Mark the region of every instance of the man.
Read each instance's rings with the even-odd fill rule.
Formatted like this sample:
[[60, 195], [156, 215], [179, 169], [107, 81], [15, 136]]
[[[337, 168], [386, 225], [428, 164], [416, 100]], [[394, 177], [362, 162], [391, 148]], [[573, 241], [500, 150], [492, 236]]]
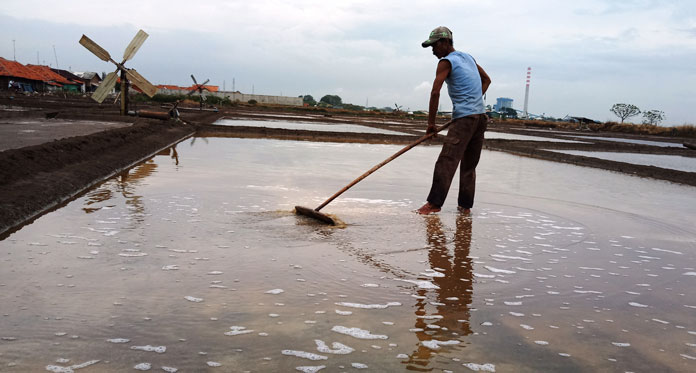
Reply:
[[440, 92], [443, 82], [447, 82], [448, 92], [453, 104], [453, 122], [450, 126], [442, 149], [435, 166], [432, 186], [425, 205], [416, 211], [424, 215], [439, 212], [445, 200], [458, 165], [461, 161], [458, 209], [464, 213], [469, 213], [474, 201], [475, 187], [475, 169], [479, 160], [487, 124], [483, 97], [491, 82], [489, 77], [470, 55], [454, 49], [452, 33], [447, 27], [438, 27], [431, 32], [429, 39], [422, 43], [423, 48], [432, 47], [433, 53], [439, 60], [429, 102], [427, 133], [435, 132], [437, 128], [435, 123], [439, 102]]

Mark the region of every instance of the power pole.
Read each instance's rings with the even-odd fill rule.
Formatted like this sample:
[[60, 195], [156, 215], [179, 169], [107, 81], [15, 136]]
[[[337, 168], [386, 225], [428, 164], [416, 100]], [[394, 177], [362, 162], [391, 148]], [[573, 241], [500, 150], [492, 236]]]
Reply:
[[11, 40], [13, 41], [13, 59], [16, 63], [16, 49], [15, 44], [16, 40], [15, 39]]
[[232, 90], [233, 92], [236, 91], [235, 88], [235, 78], [233, 78], [233, 85]]
[[223, 93], [226, 89], [225, 86], [226, 81], [224, 79], [223, 81]]
[[56, 62], [56, 68], [59, 69], [58, 58], [57, 60], [57, 55], [55, 47], [55, 45], [53, 45], [53, 49]]

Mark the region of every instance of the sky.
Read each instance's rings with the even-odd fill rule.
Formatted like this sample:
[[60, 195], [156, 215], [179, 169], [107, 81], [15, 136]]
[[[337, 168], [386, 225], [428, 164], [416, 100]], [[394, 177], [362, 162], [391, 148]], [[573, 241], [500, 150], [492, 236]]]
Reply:
[[[501, 1], [440, 0], [435, 2], [402, 0], [298, 0], [290, 1], [262, 0], [197, 2], [173, 0], [121, 0], [117, 1], [81, 0], [0, 0], [0, 56], [23, 63], [44, 64], [74, 71], [113, 72], [113, 66], [98, 59], [77, 42], [84, 33], [120, 60], [124, 49], [140, 28], [150, 35], [133, 59], [125, 63], [155, 84], [191, 85], [190, 75], [225, 89], [247, 93], [293, 96], [310, 94], [317, 100], [327, 94], [338, 95], [347, 103], [380, 107], [400, 105], [405, 110], [426, 110], [437, 62], [430, 49], [419, 46], [438, 25], [452, 29], [455, 49], [471, 54], [492, 79], [485, 103], [494, 105], [498, 96], [512, 98], [515, 109], [523, 109], [527, 67], [532, 67], [528, 112], [552, 117], [583, 116], [602, 121], [619, 119], [609, 111], [614, 103], [631, 103], [643, 110], [662, 110], [666, 117], [663, 125], [696, 124], [696, 3], [692, 0], [617, 0], [553, 1], [549, 0]], [[444, 86], [441, 97], [441, 110], [452, 110]], [[628, 120], [637, 123], [643, 119], [639, 116]]]

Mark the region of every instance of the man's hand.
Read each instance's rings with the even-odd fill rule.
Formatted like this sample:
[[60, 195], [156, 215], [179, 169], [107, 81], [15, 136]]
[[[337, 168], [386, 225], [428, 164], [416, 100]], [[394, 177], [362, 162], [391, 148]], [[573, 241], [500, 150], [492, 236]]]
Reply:
[[438, 127], [434, 124], [428, 124], [426, 131], [426, 135], [433, 133], [434, 135], [431, 137], [433, 138], [437, 138], [437, 131]]

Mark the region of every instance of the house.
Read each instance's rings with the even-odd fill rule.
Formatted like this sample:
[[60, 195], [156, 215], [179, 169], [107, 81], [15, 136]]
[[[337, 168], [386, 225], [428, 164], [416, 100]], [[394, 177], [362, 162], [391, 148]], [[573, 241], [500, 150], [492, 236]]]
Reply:
[[60, 75], [73, 83], [71, 84], [64, 85], [64, 89], [71, 92], [80, 92], [85, 93], [85, 84], [81, 78], [74, 74], [66, 70], [56, 69], [52, 68], [51, 70], [55, 73]]
[[94, 92], [101, 83], [102, 79], [98, 73], [94, 72], [72, 72], [76, 75], [81, 78], [85, 86], [85, 92]]
[[67, 79], [60, 75], [56, 73], [48, 66], [27, 64], [26, 67], [27, 68], [34, 72], [35, 75], [39, 77], [44, 84], [44, 88], [43, 91], [63, 91], [65, 85], [73, 86], [72, 90], [77, 91], [78, 84]]
[[15, 61], [11, 61], [0, 57], [0, 90], [13, 90], [23, 92], [43, 91], [44, 87], [44, 84], [40, 76], [34, 73], [33, 71], [22, 64]]

